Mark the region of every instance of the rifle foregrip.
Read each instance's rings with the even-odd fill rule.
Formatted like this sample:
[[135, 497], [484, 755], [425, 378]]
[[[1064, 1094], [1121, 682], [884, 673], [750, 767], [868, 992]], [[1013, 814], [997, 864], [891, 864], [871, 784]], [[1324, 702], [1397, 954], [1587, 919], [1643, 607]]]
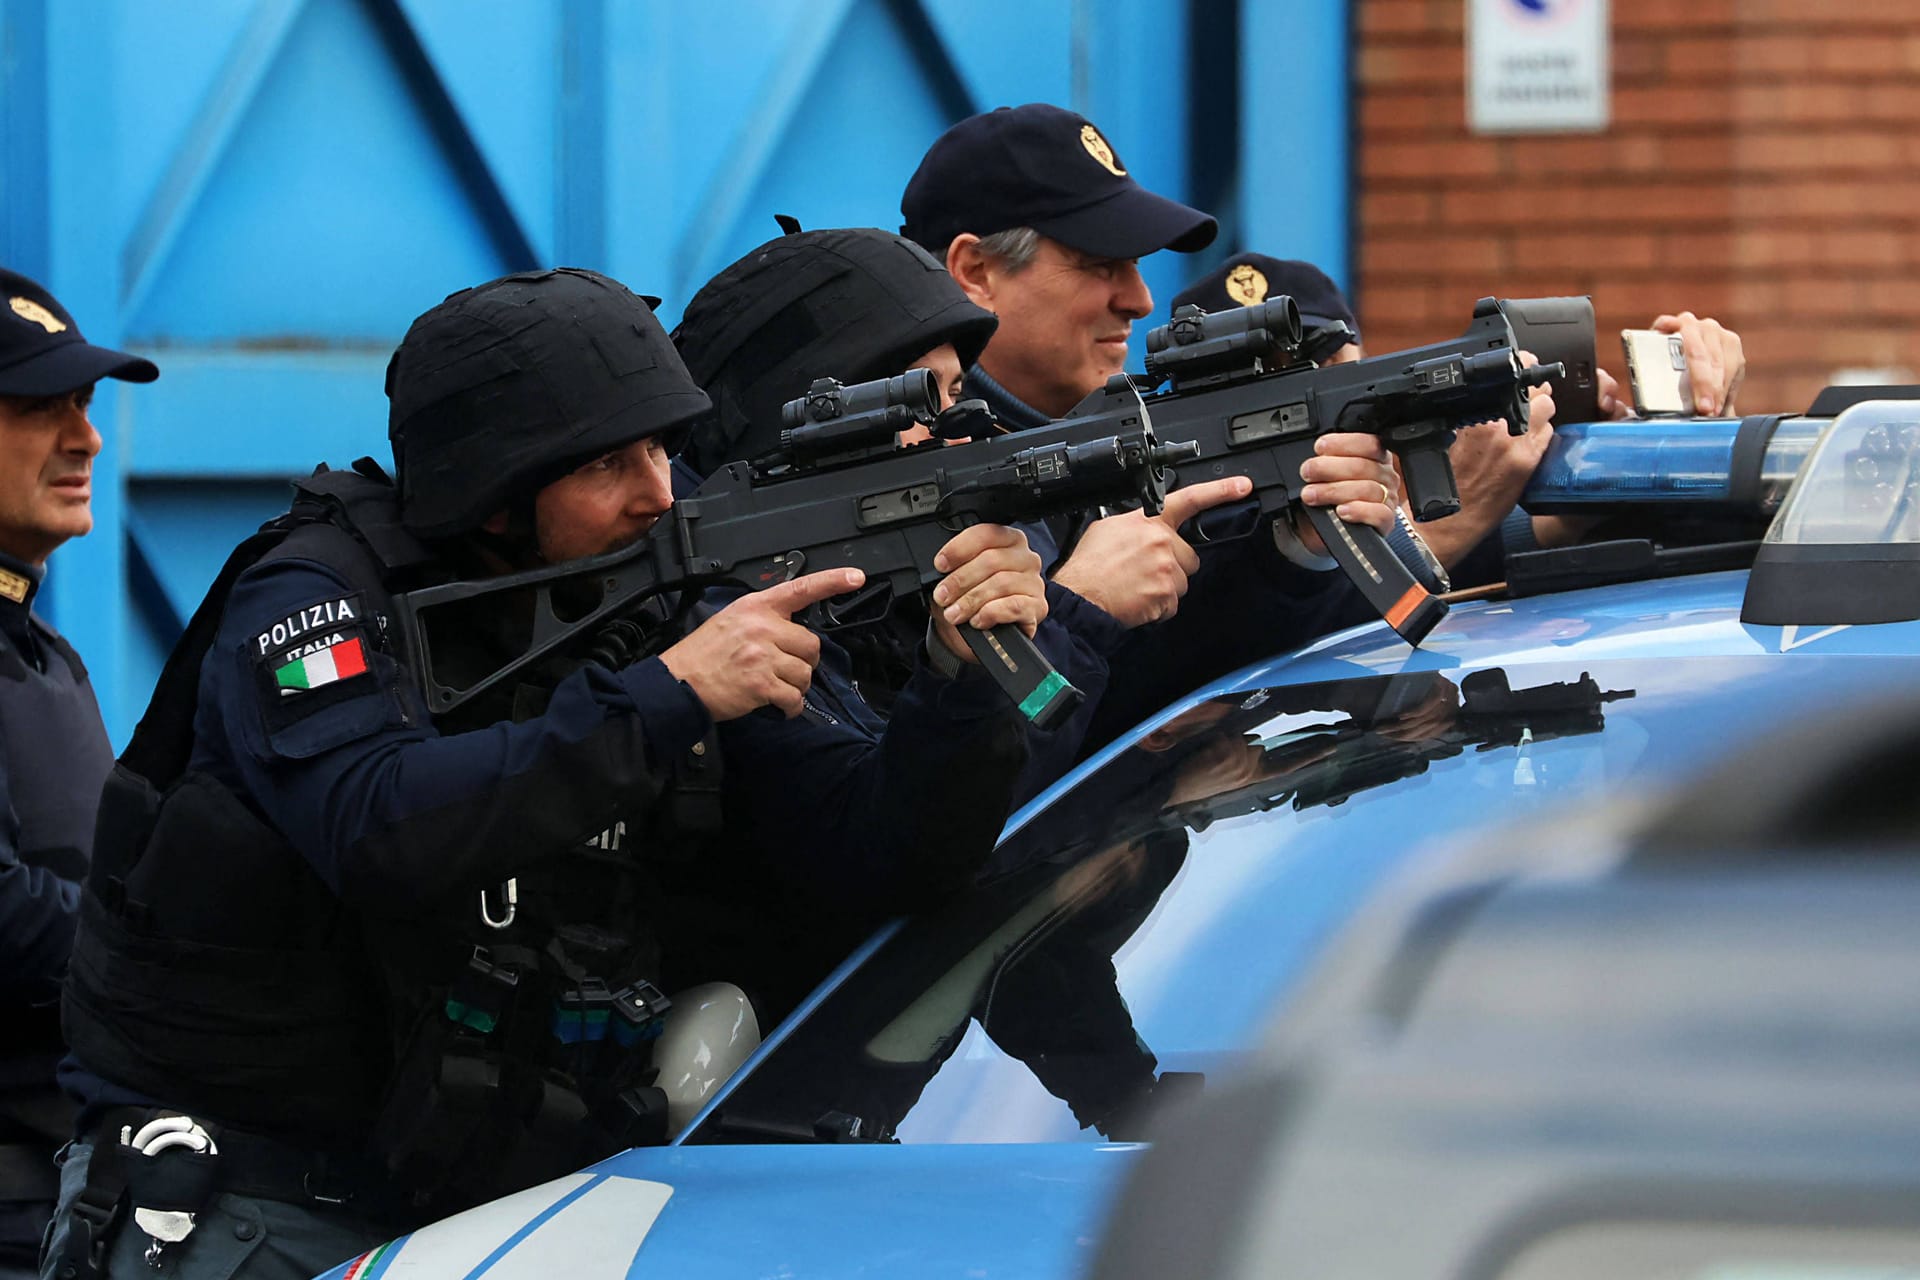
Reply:
[[958, 628], [985, 669], [1035, 727], [1049, 731], [1064, 722], [1085, 698], [1083, 693], [1064, 678], [1016, 624], [1002, 624], [986, 630], [963, 625]]
[[1306, 506], [1307, 516], [1341, 569], [1396, 632], [1416, 647], [1448, 611], [1447, 605], [1422, 587], [1373, 526], [1342, 522], [1331, 508]]

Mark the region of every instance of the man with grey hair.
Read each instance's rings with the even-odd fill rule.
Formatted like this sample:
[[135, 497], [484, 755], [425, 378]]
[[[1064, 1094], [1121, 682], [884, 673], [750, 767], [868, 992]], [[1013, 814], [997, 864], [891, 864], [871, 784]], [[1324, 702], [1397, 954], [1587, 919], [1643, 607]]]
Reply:
[[[1002, 424], [1017, 431], [1062, 416], [1125, 367], [1132, 324], [1154, 309], [1137, 260], [1162, 249], [1194, 253], [1210, 244], [1218, 231], [1214, 218], [1148, 190], [1133, 178], [1102, 131], [1076, 113], [1042, 103], [979, 114], [957, 123], [933, 143], [902, 195], [903, 233], [939, 258], [974, 303], [998, 316], [999, 327], [967, 377], [967, 394], [984, 399]], [[1202, 556], [1168, 520], [1136, 512], [1090, 522], [1062, 559], [1044, 529], [1027, 529], [1030, 544], [1050, 562], [1052, 578], [1134, 629], [1103, 704], [1087, 748], [1215, 674], [1370, 615], [1323, 559], [1317, 537], [1239, 537]], [[1320, 438], [1318, 455], [1303, 463], [1299, 499], [1394, 537], [1397, 479], [1379, 441], [1369, 434], [1341, 433]], [[1206, 508], [1239, 502], [1252, 492], [1245, 477], [1229, 477], [1207, 484]], [[1179, 625], [1146, 627], [1178, 614]]]

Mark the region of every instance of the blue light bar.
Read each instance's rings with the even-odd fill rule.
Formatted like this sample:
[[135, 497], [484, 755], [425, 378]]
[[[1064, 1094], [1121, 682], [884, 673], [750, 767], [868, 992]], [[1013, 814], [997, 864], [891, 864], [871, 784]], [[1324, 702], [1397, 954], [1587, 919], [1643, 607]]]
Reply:
[[1530, 510], [1541, 511], [1584, 506], [1636, 504], [1726, 504], [1769, 514], [1777, 508], [1828, 419], [1766, 417], [1741, 419], [1654, 419], [1566, 425], [1555, 428], [1555, 435], [1520, 501]]

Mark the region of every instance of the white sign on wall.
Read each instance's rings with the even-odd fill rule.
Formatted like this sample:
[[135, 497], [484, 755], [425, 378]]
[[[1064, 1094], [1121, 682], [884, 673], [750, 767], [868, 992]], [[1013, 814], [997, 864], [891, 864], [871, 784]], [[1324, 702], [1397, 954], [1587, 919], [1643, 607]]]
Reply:
[[1471, 130], [1486, 133], [1603, 130], [1609, 121], [1609, 43], [1608, 0], [1468, 0], [1469, 62], [1468, 115]]

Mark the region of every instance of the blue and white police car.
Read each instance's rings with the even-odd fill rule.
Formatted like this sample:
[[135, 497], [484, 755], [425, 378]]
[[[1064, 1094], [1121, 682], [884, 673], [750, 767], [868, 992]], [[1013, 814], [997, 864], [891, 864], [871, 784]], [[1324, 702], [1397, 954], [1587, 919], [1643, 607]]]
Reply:
[[640, 1149], [415, 1232], [329, 1273], [330, 1277], [1065, 1277], [1085, 1272], [1148, 1121], [1175, 1098], [1208, 1096], [1246, 1064], [1320, 952], [1390, 875], [1424, 851], [1521, 818], [1544, 841], [1566, 806], [1641, 805], [1740, 744], [1790, 733], [1807, 714], [1880, 699], [1890, 687], [1920, 687], [1920, 400], [1854, 398], [1850, 408], [1827, 398], [1805, 417], [1563, 428], [1527, 499], [1530, 509], [1607, 513], [1583, 545], [1510, 557], [1506, 588], [1460, 602], [1416, 651], [1379, 624], [1335, 635], [1213, 683], [1121, 738], [1015, 817], [978, 889], [940, 913], [895, 924], [868, 941], [714, 1093], [669, 1147]]

